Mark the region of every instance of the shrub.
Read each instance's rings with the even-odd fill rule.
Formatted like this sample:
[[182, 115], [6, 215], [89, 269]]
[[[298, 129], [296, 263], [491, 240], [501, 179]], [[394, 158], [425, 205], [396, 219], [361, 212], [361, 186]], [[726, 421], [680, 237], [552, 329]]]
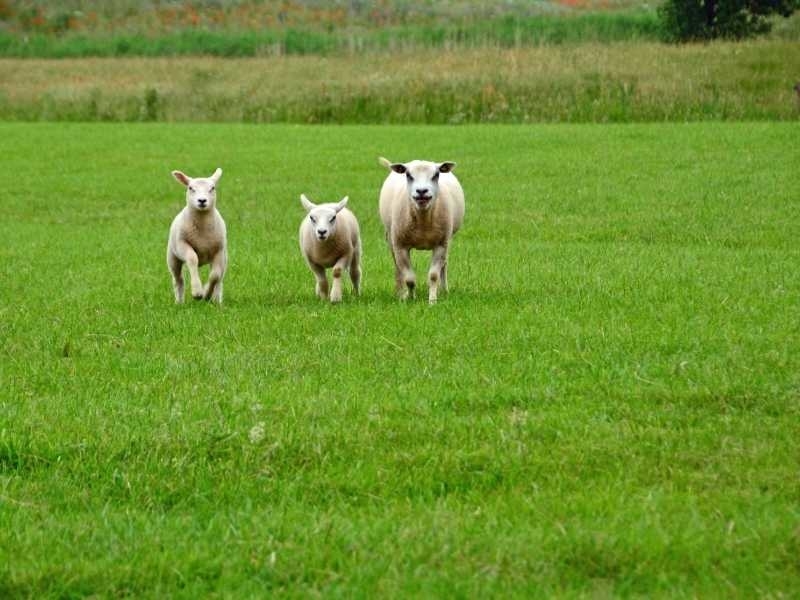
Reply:
[[666, 0], [659, 9], [659, 14], [664, 40], [676, 42], [699, 41], [718, 38], [741, 39], [768, 32], [772, 26], [768, 18], [775, 14], [787, 17], [800, 6], [800, 0]]

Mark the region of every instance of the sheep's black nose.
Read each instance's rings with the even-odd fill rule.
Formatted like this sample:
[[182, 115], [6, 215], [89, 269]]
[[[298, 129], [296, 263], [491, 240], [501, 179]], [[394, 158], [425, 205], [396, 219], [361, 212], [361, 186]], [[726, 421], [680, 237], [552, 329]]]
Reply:
[[428, 191], [428, 189], [426, 188], [417, 188], [417, 195], [422, 196], [423, 196], [427, 195]]
[[318, 232], [319, 235], [323, 236], [327, 234], [329, 232], [325, 229], [319, 229]]
[[198, 203], [201, 205], [205, 205], [207, 202], [207, 200], [205, 199], [198, 199]]

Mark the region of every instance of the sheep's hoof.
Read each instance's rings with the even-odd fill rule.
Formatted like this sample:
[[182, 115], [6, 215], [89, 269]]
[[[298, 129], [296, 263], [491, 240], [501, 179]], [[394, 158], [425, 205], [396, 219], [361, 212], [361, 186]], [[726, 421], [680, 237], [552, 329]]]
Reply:
[[204, 298], [204, 294], [201, 292], [197, 293], [193, 292], [192, 294], [192, 298], [195, 300], [201, 300]]

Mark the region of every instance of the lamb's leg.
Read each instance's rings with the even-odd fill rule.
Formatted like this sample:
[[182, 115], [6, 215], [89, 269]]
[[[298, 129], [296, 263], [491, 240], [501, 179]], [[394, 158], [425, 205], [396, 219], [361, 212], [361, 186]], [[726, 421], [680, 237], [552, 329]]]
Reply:
[[447, 258], [441, 268], [440, 281], [440, 289], [446, 293], [448, 292], [447, 275]]
[[360, 265], [361, 254], [361, 250], [360, 246], [357, 246], [354, 251], [349, 270], [350, 272], [350, 276], [353, 286], [355, 295], [360, 295], [361, 268]]
[[167, 265], [172, 277], [173, 287], [176, 303], [183, 303], [184, 299], [184, 282], [182, 274], [182, 270], [183, 262], [174, 255], [168, 247], [167, 256]]
[[209, 278], [204, 290], [204, 299], [221, 303], [221, 292], [217, 293], [218, 287], [220, 291], [227, 261], [227, 258], [224, 249], [213, 258], [210, 271]]
[[344, 256], [336, 262], [332, 270], [333, 282], [330, 297], [330, 301], [333, 303], [339, 303], [342, 299], [342, 275], [348, 263], [348, 257]]
[[185, 242], [179, 241], [173, 251], [177, 258], [185, 262], [190, 274], [190, 278], [191, 294], [194, 299], [202, 299], [204, 294], [203, 287], [199, 274], [198, 258], [193, 248]]
[[415, 274], [411, 266], [410, 249], [407, 248], [395, 247], [394, 251], [396, 266], [396, 280], [399, 296], [401, 300], [405, 300], [410, 296], [413, 298], [416, 284], [416, 279]]
[[429, 282], [429, 304], [435, 304], [437, 300], [439, 283], [442, 278], [442, 274], [446, 268], [447, 254], [447, 246], [438, 246], [433, 249], [431, 264], [428, 276]]
[[309, 263], [309, 266], [316, 279], [316, 283], [315, 290], [316, 294], [320, 299], [327, 300], [329, 288], [327, 279], [324, 268], [318, 265]]

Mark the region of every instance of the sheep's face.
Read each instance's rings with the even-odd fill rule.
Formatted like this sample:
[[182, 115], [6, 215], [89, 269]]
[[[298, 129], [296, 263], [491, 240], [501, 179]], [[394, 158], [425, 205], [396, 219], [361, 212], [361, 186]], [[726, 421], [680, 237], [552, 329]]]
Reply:
[[222, 170], [218, 168], [209, 178], [191, 178], [180, 171], [173, 171], [172, 176], [187, 188], [186, 197], [187, 206], [192, 209], [203, 212], [212, 210], [215, 206], [216, 202], [216, 185], [222, 174]]
[[308, 212], [307, 218], [314, 234], [315, 238], [321, 242], [334, 236], [337, 224], [337, 215], [346, 205], [348, 201], [348, 197], [344, 197], [340, 202], [317, 205], [311, 202], [305, 195], [301, 195], [301, 202], [303, 206]]
[[416, 160], [408, 163], [394, 163], [389, 167], [395, 172], [404, 176], [406, 180], [408, 195], [410, 200], [418, 210], [427, 210], [433, 206], [438, 196], [439, 188], [439, 177], [441, 173], [450, 173], [456, 164], [451, 162], [436, 163]]

